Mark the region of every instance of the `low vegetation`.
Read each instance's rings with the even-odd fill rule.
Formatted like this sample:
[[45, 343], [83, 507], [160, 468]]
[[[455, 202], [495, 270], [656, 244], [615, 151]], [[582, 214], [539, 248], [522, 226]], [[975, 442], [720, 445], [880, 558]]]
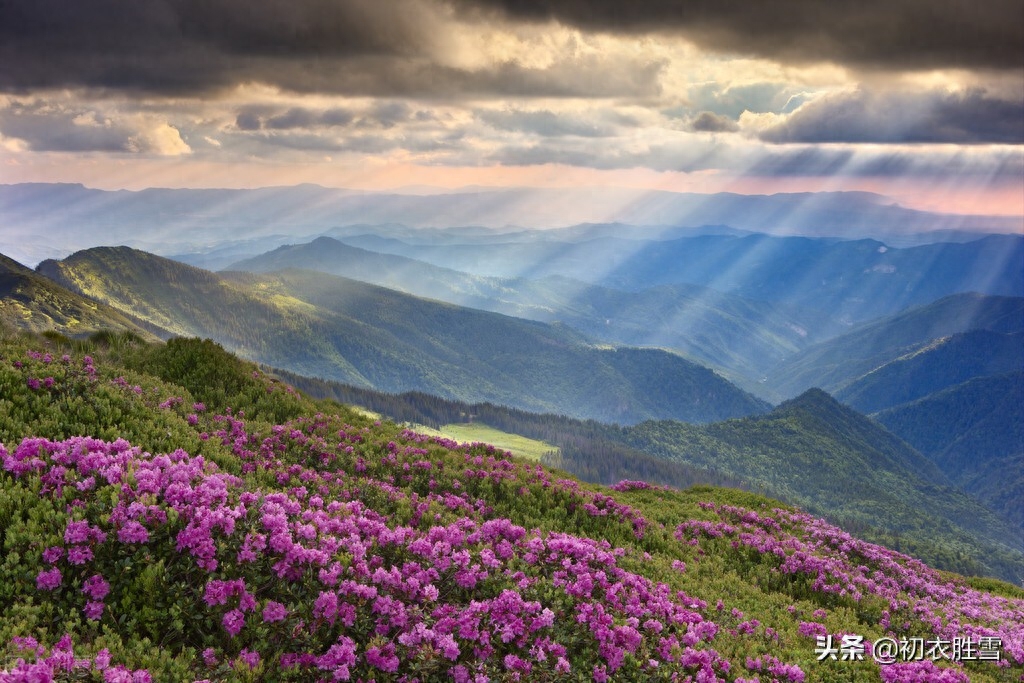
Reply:
[[[312, 400], [210, 342], [184, 338], [153, 346], [129, 335], [108, 335], [88, 342], [6, 333], [0, 342], [0, 544], [0, 680], [449, 681], [879, 681], [1018, 681], [1024, 672], [1024, 591], [992, 579], [976, 586], [896, 552], [865, 543], [814, 517], [757, 494], [704, 486], [683, 491], [627, 480], [609, 488], [582, 484], [564, 474], [484, 445], [461, 445], [367, 417], [334, 402]], [[870, 650], [884, 638], [969, 643], [987, 657], [922, 656], [879, 665]], [[830, 658], [827, 645], [853, 633], [866, 648], [863, 659]]]
[[464, 404], [418, 393], [391, 395], [287, 374], [288, 382], [310, 393], [366, 407], [399, 420], [436, 427], [449, 423], [474, 421], [556, 445], [559, 453], [546, 456], [543, 461], [591, 482], [611, 484], [623, 479], [638, 479], [684, 488], [702, 482], [765, 493], [820, 514], [851, 532], [919, 557], [933, 566], [961, 573], [999, 576], [1016, 584], [1024, 580], [1024, 553], [1012, 514], [1001, 517], [997, 510], [1020, 510], [1012, 494], [1020, 484], [1012, 475], [986, 468], [988, 476], [976, 484], [997, 496], [988, 509], [956, 488], [942, 470], [874, 422], [815, 389], [765, 415], [707, 425], [690, 425], [675, 421], [653, 421], [625, 427], [514, 410], [491, 404]]

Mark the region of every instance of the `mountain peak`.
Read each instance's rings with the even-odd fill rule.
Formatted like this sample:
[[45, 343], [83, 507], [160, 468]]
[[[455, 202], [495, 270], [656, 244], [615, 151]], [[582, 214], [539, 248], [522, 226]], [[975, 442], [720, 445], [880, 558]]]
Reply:
[[334, 247], [342, 247], [349, 246], [336, 239], [326, 235], [315, 238], [310, 244], [310, 246], [323, 246], [328, 245]]
[[840, 403], [831, 395], [822, 389], [815, 387], [807, 390], [797, 396], [778, 405], [774, 412], [783, 414], [797, 412], [807, 413], [827, 419], [847, 413], [852, 417], [861, 417], [856, 412]]

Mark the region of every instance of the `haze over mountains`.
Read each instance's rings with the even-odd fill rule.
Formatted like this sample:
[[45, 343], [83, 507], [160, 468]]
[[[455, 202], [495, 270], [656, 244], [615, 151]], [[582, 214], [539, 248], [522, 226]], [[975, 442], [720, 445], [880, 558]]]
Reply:
[[44, 261], [38, 272], [79, 293], [139, 316], [171, 333], [214, 338], [240, 354], [275, 367], [388, 391], [418, 390], [468, 401], [492, 401], [523, 408], [612, 421], [633, 422], [652, 417], [667, 417], [702, 422], [749, 414], [767, 406], [709, 371], [663, 350], [599, 348], [570, 329], [428, 301], [359, 282], [305, 271], [285, 271], [265, 276], [241, 275], [221, 276], [143, 252], [123, 247], [90, 249], [61, 261]]
[[[281, 369], [307, 390], [363, 402], [376, 411], [409, 410], [412, 420], [435, 421], [422, 407], [440, 401], [454, 423], [482, 413], [504, 429], [555, 444], [552, 463], [588, 478], [641, 476], [679, 485], [707, 479], [763, 491], [814, 510], [882, 542], [897, 543], [948, 568], [1024, 579], [1024, 431], [1020, 395], [1024, 379], [1024, 237], [1019, 235], [911, 234], [912, 219], [892, 245], [878, 239], [900, 211], [863, 195], [775, 196], [742, 200], [714, 195], [696, 209], [685, 196], [647, 198], [629, 211], [688, 211], [709, 223], [668, 227], [605, 223], [544, 230], [486, 226], [527, 195], [515, 191], [395, 198], [306, 186], [255, 191], [163, 191], [104, 193], [73, 186], [5, 186], [0, 195], [21, 255], [94, 239], [79, 252], [41, 261], [35, 271], [7, 258], [0, 263], [0, 317], [7, 326], [79, 336], [101, 329], [129, 330], [150, 339], [175, 335], [208, 337], [247, 358]], [[752, 234], [763, 219], [781, 234], [800, 227], [805, 236]], [[473, 211], [476, 227], [414, 227], [467, 218]], [[134, 244], [150, 248], [96, 247], [99, 236]], [[540, 211], [546, 193], [533, 191], [527, 204]], [[41, 209], [56, 198], [68, 202], [59, 212]], [[862, 231], [871, 238], [813, 237]], [[552, 415], [531, 417], [508, 408]], [[147, 231], [131, 230], [146, 218]]]
[[[164, 255], [208, 252], [231, 244], [235, 257], [255, 255], [304, 235], [311, 238], [350, 225], [374, 226], [373, 234], [401, 239], [436, 239], [438, 235], [411, 229], [480, 226], [527, 241], [550, 236], [547, 230], [587, 223], [619, 223], [630, 226], [644, 226], [643, 235], [662, 234], [669, 238], [696, 231], [758, 232], [775, 234], [880, 239], [891, 245], [927, 243], [939, 239], [970, 240], [981, 231], [1008, 233], [1020, 231], [1019, 220], [1004, 217], [947, 215], [907, 209], [890, 203], [879, 195], [861, 192], [743, 195], [724, 193], [708, 195], [607, 188], [585, 189], [478, 189], [429, 195], [360, 192], [309, 185], [242, 190], [149, 189], [140, 191], [105, 191], [74, 184], [29, 183], [0, 186], [0, 213], [4, 226], [0, 252], [29, 264], [97, 245], [127, 245]], [[493, 239], [489, 229], [457, 232], [461, 239]], [[579, 239], [580, 233], [566, 232], [556, 239]], [[628, 236], [629, 230], [614, 229], [615, 236]], [[225, 263], [206, 263], [208, 267], [221, 268]]]
[[326, 236], [305, 244], [283, 246], [266, 254], [229, 265], [227, 269], [266, 273], [288, 268], [302, 268], [338, 275], [452, 303], [545, 322], [561, 322], [592, 337], [612, 343], [670, 348], [715, 368], [750, 391], [758, 392], [758, 380], [768, 368], [816, 341], [846, 328], [841, 323], [830, 323], [818, 310], [781, 306], [727, 294], [703, 286], [682, 284], [658, 286], [638, 291], [626, 291], [589, 284], [559, 275], [548, 275], [538, 279], [487, 277], [444, 268], [406, 257], [378, 253], [350, 246]]

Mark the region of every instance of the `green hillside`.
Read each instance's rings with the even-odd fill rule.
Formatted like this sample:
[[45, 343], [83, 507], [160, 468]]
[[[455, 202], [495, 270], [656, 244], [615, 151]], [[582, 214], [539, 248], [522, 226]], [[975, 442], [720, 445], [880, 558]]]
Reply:
[[65, 289], [16, 262], [0, 254], [0, 323], [14, 329], [25, 329], [35, 331], [53, 331], [70, 336], [84, 336], [100, 330], [132, 331], [146, 338], [155, 340], [161, 331], [128, 316], [104, 304], [90, 300]]
[[707, 369], [664, 351], [596, 346], [569, 329], [421, 299], [379, 287], [308, 271], [290, 271], [268, 275], [234, 274], [219, 275], [139, 251], [123, 247], [90, 249], [63, 260], [40, 263], [39, 271], [56, 282], [181, 335], [209, 337], [247, 358], [310, 376], [317, 376], [387, 391], [417, 390], [466, 401], [491, 401], [522, 408], [627, 423], [655, 417], [704, 422], [763, 411], [768, 406]]
[[1024, 528], [1024, 426], [1024, 370], [1001, 375], [974, 379], [919, 399], [876, 413], [874, 418], [912, 445], [940, 467], [949, 478], [1016, 526]]
[[974, 330], [982, 330], [1010, 334], [1024, 332], [1024, 298], [992, 296], [968, 293], [949, 296], [927, 305], [909, 309], [893, 316], [858, 327], [841, 336], [806, 349], [778, 367], [767, 378], [767, 387], [783, 396], [794, 396], [811, 387], [819, 387], [830, 392], [838, 391], [850, 383], [895, 360], [920, 351], [942, 338]]
[[889, 535], [888, 543], [902, 536], [905, 550], [917, 539], [947, 550], [945, 561], [966, 571], [976, 561], [982, 572], [1007, 577], [1024, 577], [1024, 544], [1008, 523], [954, 487], [940, 468], [868, 418], [842, 405], [820, 390], [812, 390], [764, 415], [699, 427], [672, 422], [646, 422], [630, 429], [625, 442], [642, 451], [698, 467], [714, 468], [854, 529], [863, 524]]
[[972, 379], [1001, 374], [1024, 369], [1024, 332], [1003, 333], [980, 329], [941, 338], [912, 353], [895, 359], [847, 385], [835, 394], [837, 399], [865, 413], [873, 413], [918, 399]]
[[[973, 499], [949, 487], [950, 481], [937, 467], [879, 425], [816, 389], [764, 416], [702, 426], [670, 422], [648, 422], [627, 428], [553, 415], [541, 415], [488, 404], [465, 404], [417, 393], [394, 395], [287, 374], [287, 381], [313, 394], [363, 406], [401, 421], [436, 427], [471, 420], [558, 446], [558, 452], [545, 457], [543, 461], [591, 482], [610, 484], [623, 479], [637, 479], [680, 487], [708, 483], [762, 492], [785, 501], [813, 508], [844, 528], [892, 547], [896, 546], [941, 568], [972, 574], [995, 574], [1015, 581], [1024, 569], [1024, 554], [1017, 545], [1012, 514], [999, 519]], [[1009, 489], [991, 488], [1005, 499]], [[1006, 507], [1016, 504], [1010, 495]]]
[[446, 302], [544, 322], [559, 321], [595, 339], [618, 344], [667, 347], [699, 362], [717, 367], [750, 392], [759, 392], [764, 371], [816, 341], [839, 332], [840, 327], [818, 311], [802, 311], [744, 298], [696, 285], [676, 284], [626, 292], [559, 276], [500, 278], [456, 271], [402, 256], [374, 252], [345, 244], [329, 237], [321, 237], [307, 244], [287, 245], [261, 255], [235, 263], [227, 269], [263, 273], [292, 269], [312, 270], [363, 281]]
[[[174, 681], [438, 681], [739, 680], [819, 681], [938, 680], [1010, 683], [1024, 674], [1024, 590], [995, 580], [973, 581], [935, 571], [909, 557], [863, 542], [814, 517], [755, 494], [704, 486], [682, 491], [627, 480], [610, 488], [582, 485], [560, 473], [485, 446], [461, 446], [367, 418], [336, 403], [312, 401], [206, 340], [180, 339], [152, 346], [126, 336], [63, 343], [26, 334], [0, 336], [0, 544], [0, 654], [5, 680]], [[998, 639], [1003, 666], [989, 661], [904, 661], [879, 666], [870, 656], [852, 661], [816, 656], [816, 637], [853, 633], [865, 638]]]

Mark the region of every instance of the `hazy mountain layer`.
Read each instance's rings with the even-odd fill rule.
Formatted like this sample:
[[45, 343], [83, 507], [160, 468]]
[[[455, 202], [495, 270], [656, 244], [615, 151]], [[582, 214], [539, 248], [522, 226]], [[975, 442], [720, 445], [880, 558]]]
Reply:
[[1024, 296], [1024, 236], [992, 236], [966, 243], [933, 244], [897, 249], [875, 240], [848, 241], [795, 237], [758, 236], [708, 235], [660, 241], [600, 238], [579, 242], [531, 241], [496, 244], [410, 245], [393, 240], [384, 244], [376, 237], [342, 239], [358, 246], [414, 257], [437, 265], [482, 275], [539, 277], [556, 274], [614, 288], [633, 290], [668, 284], [695, 284], [754, 299], [826, 311], [835, 319], [854, 323], [897, 313], [908, 306], [921, 305], [950, 294], [973, 291], [989, 294]]
[[[277, 235], [319, 235], [339, 226], [354, 224], [410, 226], [389, 233], [404, 239], [411, 228], [462, 226], [484, 226], [459, 232], [463, 239], [482, 236], [490, 240], [492, 232], [518, 232], [521, 228], [557, 228], [584, 223], [616, 222], [638, 226], [659, 226], [648, 231], [670, 233], [678, 227], [727, 226], [731, 229], [787, 235], [900, 238], [919, 232], [962, 229], [1012, 232], [1020, 228], [1012, 218], [946, 215], [912, 210], [888, 203], [883, 196], [862, 192], [806, 193], [757, 196], [723, 193], [710, 195], [618, 189], [490, 189], [423, 195], [361, 192], [307, 185], [253, 189], [174, 189], [152, 188], [140, 191], [103, 191], [72, 184], [31, 184], [0, 185], [0, 220], [5, 226], [5, 242], [0, 242], [0, 251], [27, 262], [64, 256], [72, 251], [102, 244], [124, 244], [166, 255], [216, 250], [219, 246]], [[144, 236], [137, 228], [147, 226]]]
[[345, 244], [323, 236], [310, 243], [284, 246], [265, 254], [230, 265], [229, 270], [265, 272], [291, 268], [303, 268], [343, 276], [461, 305], [547, 322], [561, 322], [594, 338], [612, 343], [669, 348], [717, 368], [755, 394], [764, 387], [759, 381], [768, 369], [817, 340], [833, 335], [840, 328], [819, 312], [787, 309], [693, 285], [666, 285], [635, 292], [620, 291], [552, 275], [536, 280], [524, 278], [499, 278], [469, 274], [396, 255], [377, 253]]
[[237, 274], [228, 278], [129, 248], [97, 248], [76, 254], [66, 260], [40, 263], [39, 271], [62, 284], [178, 334], [210, 337], [251, 359], [304, 374], [329, 378], [388, 391], [419, 390], [468, 401], [493, 401], [512, 406], [626, 423], [653, 417], [670, 417], [695, 423], [760, 412], [768, 406], [706, 369], [665, 351], [598, 347], [564, 326], [553, 326], [421, 299], [371, 285], [315, 273], [295, 271], [265, 276]]
[[[769, 374], [767, 384], [782, 396], [794, 395], [811, 387], [820, 387], [828, 391], [837, 392], [864, 377], [868, 383], [868, 374], [901, 359], [905, 359], [885, 372], [916, 367], [912, 360], [916, 354], [933, 349], [939, 354], [965, 355], [957, 361], [975, 362], [969, 349], [981, 337], [968, 337], [957, 340], [944, 350], [939, 340], [976, 329], [1012, 335], [1024, 331], [1024, 298], [961, 294], [944, 298], [927, 305], [910, 309], [896, 315], [861, 326], [837, 338], [820, 343], [801, 352]], [[925, 363], [931, 355], [924, 355], [920, 362]], [[918, 380], [933, 382], [919, 375]]]

